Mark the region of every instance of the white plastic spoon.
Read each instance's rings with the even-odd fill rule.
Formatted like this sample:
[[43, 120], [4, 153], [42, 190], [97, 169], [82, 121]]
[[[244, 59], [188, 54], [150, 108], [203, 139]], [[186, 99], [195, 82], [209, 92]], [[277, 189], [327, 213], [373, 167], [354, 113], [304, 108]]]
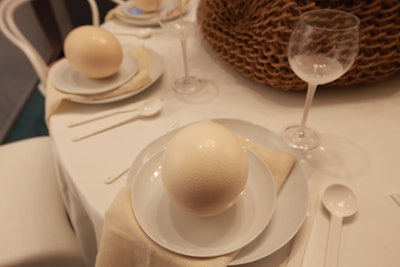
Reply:
[[103, 113], [95, 115], [92, 117], [77, 121], [71, 122], [69, 123], [68, 127], [74, 127], [80, 125], [97, 120], [111, 116], [118, 114], [126, 113], [134, 111], [140, 109], [144, 110], [149, 108], [152, 109], [152, 107], [157, 106], [160, 104], [161, 100], [158, 98], [150, 98], [152, 99], [148, 99], [138, 102], [127, 108], [119, 109], [117, 110], [107, 111]]
[[110, 184], [112, 183], [121, 177], [130, 170], [128, 169], [130, 168], [127, 168], [125, 169], [116, 175], [110, 176], [107, 177], [105, 181], [106, 184]]
[[151, 37], [153, 34], [153, 29], [151, 28], [142, 28], [144, 29], [132, 30], [112, 30], [114, 34], [121, 35], [132, 35], [143, 39]]
[[353, 190], [346, 186], [341, 184], [334, 184], [328, 187], [327, 187], [323, 195], [323, 203], [325, 207], [331, 214], [330, 226], [329, 230], [325, 261], [325, 267], [338, 267], [338, 262], [339, 249], [341, 234], [341, 229], [343, 218], [349, 216], [353, 215], [358, 209], [358, 200], [356, 195]]
[[134, 116], [117, 123], [95, 131], [93, 132], [74, 137], [71, 141], [78, 141], [86, 138], [106, 131], [117, 127], [133, 120], [144, 117], [148, 117], [153, 116], [160, 112], [160, 111], [162, 107], [162, 101], [159, 99], [155, 99], [158, 101], [152, 101], [150, 105], [150, 103], [148, 103], [139, 107], [138, 111]]

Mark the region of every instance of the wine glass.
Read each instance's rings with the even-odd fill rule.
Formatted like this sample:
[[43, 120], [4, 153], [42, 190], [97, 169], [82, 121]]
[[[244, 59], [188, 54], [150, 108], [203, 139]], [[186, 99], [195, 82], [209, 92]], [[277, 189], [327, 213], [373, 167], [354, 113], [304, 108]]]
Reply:
[[301, 17], [291, 35], [288, 48], [288, 58], [290, 66], [299, 78], [308, 83], [307, 94], [301, 122], [300, 125], [290, 126], [283, 131], [283, 139], [293, 148], [301, 150], [308, 150], [318, 146], [318, 135], [311, 129], [305, 126], [311, 105], [317, 86], [331, 82], [337, 79], [349, 70], [353, 63], [358, 52], [359, 46], [359, 20], [355, 15], [342, 11], [330, 9], [321, 9], [305, 12]]
[[[204, 80], [189, 74], [189, 70], [187, 52], [187, 39], [195, 30], [195, 23], [185, 18], [186, 9], [185, 5], [189, 2], [186, 0], [161, 0], [159, 9], [159, 23], [166, 33], [179, 39], [182, 52], [184, 71], [184, 76], [175, 80], [174, 85], [174, 89], [177, 93], [186, 94], [192, 94], [200, 91], [204, 85]], [[172, 18], [174, 17], [171, 12], [177, 12], [177, 18]], [[169, 18], [165, 16], [169, 11]]]

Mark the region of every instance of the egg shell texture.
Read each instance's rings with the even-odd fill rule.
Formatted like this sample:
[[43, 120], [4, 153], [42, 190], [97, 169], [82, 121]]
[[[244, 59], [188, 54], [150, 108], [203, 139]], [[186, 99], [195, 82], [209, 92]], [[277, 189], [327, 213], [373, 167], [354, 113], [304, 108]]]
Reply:
[[236, 137], [229, 130], [222, 126], [210, 121], [203, 121], [184, 128], [173, 137], [169, 143], [163, 156], [162, 167], [162, 179], [168, 195], [174, 203], [189, 212], [202, 216], [207, 216], [219, 213], [230, 207], [236, 200], [246, 185], [248, 174], [248, 159], [244, 148], [239, 143]]
[[95, 26], [86, 25], [78, 27], [71, 31], [67, 36], [64, 42], [64, 49], [65, 57], [74, 69], [86, 77], [97, 79], [106, 78], [114, 74], [119, 70], [123, 57], [122, 47], [116, 37], [106, 30]]

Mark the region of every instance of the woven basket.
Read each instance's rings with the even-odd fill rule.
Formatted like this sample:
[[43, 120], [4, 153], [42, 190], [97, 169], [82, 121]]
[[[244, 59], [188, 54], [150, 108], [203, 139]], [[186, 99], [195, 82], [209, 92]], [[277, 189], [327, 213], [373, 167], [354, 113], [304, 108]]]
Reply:
[[260, 83], [282, 90], [303, 90], [307, 85], [292, 72], [287, 59], [286, 50], [291, 32], [302, 13], [309, 10], [324, 8], [337, 9], [353, 13], [360, 18], [360, 51], [353, 66], [343, 77], [327, 85], [348, 85], [373, 82], [384, 79], [400, 70], [400, 0], [394, 0], [357, 0], [353, 1], [341, 0], [301, 1], [295, 0], [200, 0], [197, 12], [197, 17], [202, 36], [214, 51], [226, 62], [245, 76], [249, 77]]

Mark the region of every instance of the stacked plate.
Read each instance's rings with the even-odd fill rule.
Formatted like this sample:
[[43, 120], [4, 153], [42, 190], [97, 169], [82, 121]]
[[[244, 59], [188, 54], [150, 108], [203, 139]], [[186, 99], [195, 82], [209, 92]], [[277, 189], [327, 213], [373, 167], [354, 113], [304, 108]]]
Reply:
[[[121, 66], [118, 72], [110, 77], [102, 79], [94, 79], [88, 78], [76, 71], [74, 69], [65, 58], [58, 61], [51, 68], [49, 74], [49, 79], [57, 90], [68, 94], [85, 95], [87, 96], [99, 94], [111, 91], [122, 85], [132, 78], [137, 74], [140, 67], [138, 61], [126, 53], [124, 56]], [[151, 82], [145, 86], [137, 90], [109, 98], [100, 100], [91, 100], [90, 98], [86, 101], [81, 98], [69, 98], [73, 101], [81, 103], [92, 104], [107, 103], [121, 100], [137, 94], [148, 88], [161, 76], [164, 71], [164, 60], [161, 55], [152, 50], [148, 50], [152, 61]]]
[[[230, 264], [232, 266], [252, 262], [270, 255], [288, 242], [300, 228], [306, 215], [308, 192], [305, 176], [299, 164], [295, 165], [290, 175], [276, 198], [273, 179], [268, 167], [252, 153], [248, 152], [250, 172], [248, 182], [240, 200], [229, 210], [217, 216], [202, 218], [192, 216], [181, 211], [170, 203], [163, 187], [160, 175], [161, 171], [161, 159], [165, 148], [169, 141], [180, 129], [176, 129], [157, 139], [147, 146], [138, 156], [132, 166], [127, 182], [132, 185], [132, 205], [135, 216], [143, 231], [154, 241], [165, 248], [184, 255], [199, 257], [209, 257], [222, 255], [240, 249], [240, 251]], [[284, 151], [288, 149], [281, 139], [271, 132], [264, 128], [246, 121], [230, 119], [216, 119], [215, 121], [253, 142]]]

